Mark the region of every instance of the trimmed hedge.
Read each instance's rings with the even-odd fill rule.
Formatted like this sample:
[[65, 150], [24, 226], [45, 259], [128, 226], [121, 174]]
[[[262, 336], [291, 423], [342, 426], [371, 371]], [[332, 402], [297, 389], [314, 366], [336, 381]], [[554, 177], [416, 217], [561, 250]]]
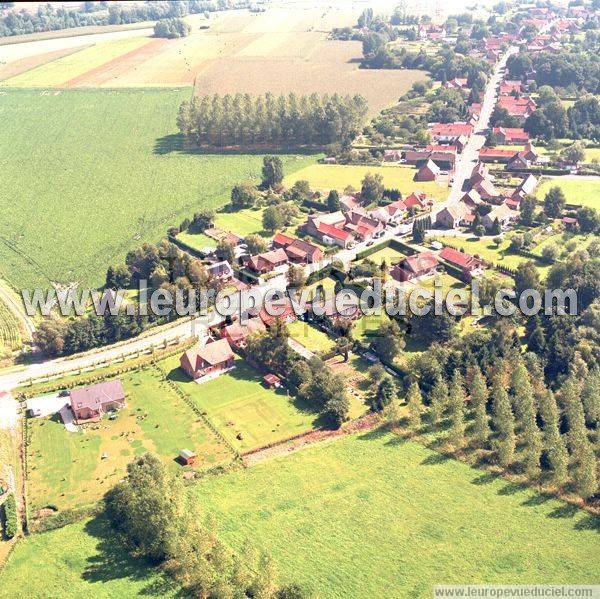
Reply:
[[18, 516], [14, 494], [10, 493], [5, 501], [3, 505], [4, 529], [4, 534], [7, 539], [11, 539], [17, 534], [18, 528]]

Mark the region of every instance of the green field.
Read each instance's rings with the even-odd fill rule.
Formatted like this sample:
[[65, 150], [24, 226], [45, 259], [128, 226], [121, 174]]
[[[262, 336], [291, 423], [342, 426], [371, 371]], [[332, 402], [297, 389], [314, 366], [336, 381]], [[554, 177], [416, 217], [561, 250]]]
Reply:
[[334, 347], [335, 343], [328, 335], [315, 327], [303, 321], [297, 320], [287, 326], [290, 336], [308, 349], [313, 352], [328, 352]]
[[126, 465], [136, 456], [148, 450], [159, 454], [174, 471], [182, 470], [174, 461], [180, 449], [187, 448], [197, 452], [198, 459], [194, 467], [200, 469], [230, 461], [233, 455], [206, 425], [165, 382], [157, 369], [150, 367], [120, 377], [125, 387], [127, 406], [118, 412], [115, 421], [105, 417], [99, 424], [90, 424], [76, 432], [67, 432], [59, 416], [29, 420], [28, 473], [28, 494], [30, 509], [35, 510], [52, 503], [60, 509], [70, 508], [95, 502], [124, 475]]
[[263, 232], [262, 217], [265, 208], [259, 208], [257, 209], [245, 209], [234, 212], [221, 212], [216, 215], [215, 220], [215, 226], [229, 232], [233, 232], [244, 237], [250, 234]]
[[18, 320], [6, 304], [0, 300], [0, 359], [4, 352], [10, 352], [18, 350], [22, 348], [22, 341], [21, 328]]
[[568, 178], [562, 177], [544, 178], [536, 191], [536, 195], [541, 201], [552, 186], [558, 186], [562, 189], [565, 195], [567, 204], [571, 204], [585, 206], [589, 206], [598, 209], [600, 208], [600, 177], [593, 178], [573, 177]]
[[288, 397], [284, 388], [276, 391], [268, 389], [262, 384], [261, 375], [242, 360], [237, 360], [236, 368], [212, 380], [199, 385], [188, 378], [179, 368], [179, 360], [176, 356], [163, 361], [163, 368], [169, 372], [169, 377], [178, 384], [207, 415], [224, 436], [240, 451], [248, 451], [278, 441], [282, 440], [311, 429], [316, 423], [318, 416], [306, 406], [296, 399]]
[[296, 180], [307, 180], [313, 189], [324, 190], [335, 188], [341, 191], [349, 185], [360, 191], [362, 178], [368, 173], [379, 173], [383, 175], [383, 180], [386, 187], [399, 189], [405, 197], [413, 191], [419, 190], [426, 193], [434, 199], [445, 199], [448, 193], [447, 186], [433, 182], [416, 182], [412, 180], [417, 170], [406, 166], [355, 166], [314, 164], [287, 176], [284, 180], [284, 185], [291, 186]]
[[194, 249], [200, 251], [206, 248], [216, 248], [217, 244], [217, 241], [203, 234], [199, 234], [184, 232], [177, 235], [177, 239]]
[[405, 258], [406, 256], [399, 251], [389, 246], [388, 246], [368, 256], [365, 260], [369, 260], [378, 264], [381, 264], [384, 260], [389, 268], [390, 267], [396, 264]]
[[445, 460], [426, 448], [388, 434], [370, 433], [315, 447], [229, 475], [207, 479], [191, 490], [207, 510], [215, 514], [223, 537], [239, 550], [243, 539], [250, 536], [258, 546], [266, 548], [275, 559], [283, 579], [296, 581], [326, 597], [431, 597], [431, 586], [436, 583], [596, 583], [599, 577], [597, 521], [557, 501], [547, 499], [457, 461]]
[[[170, 227], [204, 207], [218, 208], [228, 202], [232, 186], [241, 180], [259, 180], [262, 155], [224, 155], [180, 152], [175, 121], [179, 103], [190, 96], [190, 89], [158, 90], [5, 90], [0, 92], [0, 145], [3, 184], [0, 191], [0, 278], [7, 278], [15, 287], [49, 285], [50, 281], [78, 281], [83, 285], [100, 285], [103, 281], [106, 267], [123, 259], [128, 250], [146, 241], [158, 241]], [[313, 162], [313, 156], [282, 155], [287, 173]]]

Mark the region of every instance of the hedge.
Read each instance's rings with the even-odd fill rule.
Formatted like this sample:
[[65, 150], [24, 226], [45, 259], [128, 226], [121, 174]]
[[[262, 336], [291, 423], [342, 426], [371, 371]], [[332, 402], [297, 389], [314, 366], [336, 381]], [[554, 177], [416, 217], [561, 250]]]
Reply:
[[29, 532], [44, 532], [57, 529], [74, 523], [95, 515], [99, 515], [102, 510], [102, 504], [99, 502], [93, 505], [77, 508], [68, 509], [57, 513], [48, 517], [29, 521]]
[[14, 494], [10, 493], [5, 501], [3, 505], [4, 527], [4, 534], [7, 539], [11, 539], [17, 534], [18, 526], [18, 518]]

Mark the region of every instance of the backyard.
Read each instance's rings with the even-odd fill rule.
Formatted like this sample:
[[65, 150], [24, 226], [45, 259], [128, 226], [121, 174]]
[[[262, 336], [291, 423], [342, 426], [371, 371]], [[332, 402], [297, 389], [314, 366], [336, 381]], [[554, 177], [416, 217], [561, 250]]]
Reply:
[[304, 346], [310, 351], [314, 353], [321, 352], [328, 352], [334, 347], [335, 343], [328, 335], [312, 325], [302, 321], [297, 320], [287, 326], [290, 336]]
[[541, 182], [536, 192], [538, 198], [541, 202], [551, 187], [558, 186], [562, 189], [565, 195], [567, 204], [571, 204], [579, 206], [588, 206], [599, 209], [600, 185], [600, 177], [563, 176], [563, 177], [544, 178]]

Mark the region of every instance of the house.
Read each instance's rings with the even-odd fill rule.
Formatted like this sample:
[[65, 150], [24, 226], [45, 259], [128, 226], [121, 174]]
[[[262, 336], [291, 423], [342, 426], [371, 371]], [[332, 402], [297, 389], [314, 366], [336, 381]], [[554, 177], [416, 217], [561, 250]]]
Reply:
[[353, 241], [353, 237], [349, 232], [325, 223], [319, 223], [316, 236], [319, 239], [326, 245], [338, 245], [339, 247], [346, 248]]
[[467, 107], [468, 113], [471, 117], [473, 117], [477, 120], [478, 120], [482, 109], [482, 103], [472, 103]]
[[235, 247], [241, 245], [244, 241], [243, 237], [235, 233], [231, 232], [227, 232], [222, 238], [221, 240]]
[[467, 138], [473, 134], [473, 125], [465, 122], [460, 122], [458, 123], [435, 123], [430, 126], [430, 131], [432, 136], [437, 142], [444, 143], [455, 143], [462, 137]]
[[463, 226], [463, 227], [470, 226], [475, 219], [475, 213], [474, 209], [463, 202], [457, 202], [444, 208], [437, 214], [435, 224], [440, 227], [446, 229], [454, 229]]
[[403, 200], [397, 200], [389, 204], [378, 208], [370, 212], [370, 217], [380, 222], [385, 225], [390, 222], [397, 222], [404, 214], [407, 210], [407, 206]]
[[273, 247], [284, 250], [290, 262], [305, 264], [319, 262], [323, 257], [323, 252], [319, 247], [306, 241], [279, 233], [275, 235], [272, 243]]
[[426, 194], [418, 191], [413, 191], [410, 195], [406, 197], [403, 201], [405, 205], [408, 210], [417, 208], [423, 210], [425, 209], [433, 203], [432, 201], [428, 199]]
[[468, 89], [467, 78], [458, 78], [456, 77], [446, 82], [443, 86], [446, 89]]
[[531, 142], [527, 142], [522, 152], [523, 158], [530, 162], [537, 162], [539, 158], [539, 154]]
[[508, 170], [521, 170], [530, 168], [532, 161], [527, 159], [525, 152], [517, 152], [508, 162], [506, 168]]
[[522, 82], [519, 80], [507, 80], [502, 82], [499, 89], [499, 93], [501, 96], [506, 95], [512, 95], [520, 93], [522, 90]]
[[424, 149], [417, 149], [415, 150], [409, 150], [405, 151], [405, 163], [411, 165], [420, 166], [426, 162], [429, 158], [431, 154], [430, 150]]
[[500, 145], [521, 145], [529, 142], [529, 136], [527, 132], [525, 132], [523, 128], [494, 127], [492, 131], [497, 140]]
[[502, 196], [496, 189], [493, 183], [489, 179], [485, 179], [475, 184], [472, 189], [478, 193], [481, 198], [486, 201], [491, 201], [496, 200]]
[[245, 324], [243, 324], [239, 321], [225, 327], [222, 332], [222, 336], [228, 341], [231, 346], [237, 349], [245, 347], [248, 337], [253, 334], [262, 333], [266, 332], [266, 328], [263, 322], [260, 318], [248, 318]]
[[234, 355], [227, 339], [223, 338], [218, 340], [210, 340], [205, 343], [201, 343], [183, 353], [180, 359], [180, 368], [195, 380], [208, 375], [217, 375], [232, 367], [234, 362]]
[[261, 274], [272, 272], [281, 267], [287, 265], [288, 261], [288, 256], [283, 248], [279, 248], [267, 252], [246, 258], [246, 266], [255, 272]]
[[187, 449], [183, 449], [179, 451], [178, 460], [181, 464], [186, 465], [194, 465], [196, 458], [196, 454], [192, 451]]
[[501, 227], [506, 228], [510, 223], [518, 218], [518, 212], [510, 208], [507, 204], [504, 203], [493, 207], [490, 212], [482, 217], [482, 223], [487, 229], [491, 229], [495, 220], [498, 219]]
[[388, 149], [384, 151], [383, 158], [383, 162], [397, 162], [401, 161], [402, 157], [402, 153], [400, 150]]
[[414, 176], [414, 180], [422, 182], [427, 181], [435, 181], [442, 170], [432, 161], [428, 160], [418, 171]]
[[577, 229], [579, 224], [577, 218], [565, 216], [561, 220], [561, 221], [565, 227], [565, 229], [571, 231]]
[[73, 389], [70, 393], [70, 403], [75, 419], [79, 423], [88, 420], [99, 419], [105, 412], [120, 409], [125, 406], [125, 393], [121, 381], [117, 380], [106, 381], [90, 386]]
[[263, 382], [266, 387], [270, 389], [277, 389], [281, 387], [282, 383], [280, 378], [276, 375], [272, 373], [267, 373], [263, 378]]
[[272, 247], [275, 249], [283, 248], [284, 249], [296, 239], [294, 237], [287, 235], [283, 233], [277, 233], [273, 238], [272, 243]]
[[461, 202], [465, 204], [469, 207], [474, 209], [479, 205], [483, 203], [480, 195], [475, 189], [471, 189], [461, 198]]
[[340, 198], [341, 209], [344, 211], [352, 210], [360, 207], [360, 203], [356, 196], [348, 194], [343, 194]]
[[368, 240], [372, 238], [375, 233], [383, 229], [383, 226], [379, 220], [367, 216], [361, 212], [351, 211], [346, 214], [346, 222], [344, 226], [344, 229], [354, 235], [359, 240]]
[[212, 280], [217, 280], [223, 283], [230, 281], [234, 278], [234, 272], [232, 266], [226, 261], [222, 261], [206, 266], [206, 271], [209, 276]]
[[356, 296], [351, 296], [348, 300], [343, 302], [343, 305], [340, 310], [335, 297], [327, 297], [320, 303], [316, 303], [311, 302], [307, 307], [311, 310], [315, 317], [319, 319], [325, 319], [334, 326], [337, 326], [341, 321], [356, 320], [362, 315], [360, 308], [360, 299]]
[[485, 162], [508, 163], [511, 158], [516, 154], [516, 150], [499, 149], [494, 147], [484, 147], [479, 150], [479, 159], [481, 162]]
[[515, 97], [513, 96], [500, 96], [498, 99], [498, 106], [507, 110], [508, 114], [517, 118], [526, 119], [537, 109], [536, 103], [528, 96]]
[[409, 281], [418, 277], [434, 274], [439, 264], [439, 262], [435, 254], [429, 251], [426, 251], [407, 257], [393, 267], [390, 272], [391, 276], [396, 280], [400, 282]]
[[280, 298], [275, 298], [270, 302], [268, 306], [263, 303], [258, 312], [259, 317], [266, 327], [270, 326], [278, 319], [285, 323], [289, 324], [297, 319], [297, 315], [291, 300], [288, 296]]
[[478, 183], [485, 180], [490, 180], [493, 178], [490, 174], [487, 166], [481, 162], [478, 162], [473, 169], [469, 178], [469, 182], [472, 188]]
[[444, 247], [438, 254], [439, 258], [451, 265], [461, 269], [465, 279], [469, 280], [481, 270], [481, 260], [469, 254], [461, 252], [451, 247]]
[[317, 239], [327, 245], [337, 245], [345, 249], [352, 240], [352, 235], [343, 229], [346, 222], [346, 215], [341, 211], [328, 214], [321, 214], [309, 215], [306, 223], [301, 228], [305, 233]]
[[537, 186], [538, 181], [534, 175], [528, 174], [522, 182], [518, 186], [513, 194], [513, 197], [519, 196], [521, 199], [527, 195], [533, 194]]

